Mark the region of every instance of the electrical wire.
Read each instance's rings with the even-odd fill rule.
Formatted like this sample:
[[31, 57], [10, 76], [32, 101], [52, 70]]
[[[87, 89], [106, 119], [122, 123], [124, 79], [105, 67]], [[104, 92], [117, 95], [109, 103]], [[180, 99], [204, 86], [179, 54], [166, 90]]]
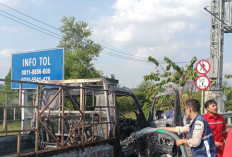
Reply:
[[[14, 21], [28, 27], [38, 31], [40, 32], [56, 38], [58, 39], [62, 39], [62, 37], [61, 35], [46, 29], [32, 23], [22, 19], [18, 17], [4, 11], [0, 10], [2, 12], [13, 17], [26, 23], [24, 23], [23, 23], [17, 20], [11, 18], [5, 15], [1, 14], [0, 15], [4, 17]], [[130, 54], [117, 50], [110, 48], [100, 44], [101, 46], [102, 47], [109, 50], [122, 54], [124, 55], [120, 55], [115, 53], [104, 51], [102, 51], [102, 53], [115, 57], [122, 58], [120, 59], [125, 59], [133, 61], [148, 63], [151, 63], [146, 59], [148, 58], [143, 57], [139, 57], [135, 55]], [[51, 28], [58, 30], [57, 28], [46, 23], [30, 16], [9, 6], [0, 2], [0, 6], [1, 5], [15, 11], [16, 12], [27, 17], [45, 25]], [[160, 65], [163, 70], [165, 70], [162, 66], [161, 64], [168, 64], [166, 63], [162, 63], [161, 60], [156, 60], [160, 62], [161, 62]], [[187, 62], [175, 62], [178, 64], [185, 63], [189, 63]], [[24, 24], [27, 23], [31, 25], [33, 25], [32, 26], [30, 26], [26, 24]], [[45, 30], [47, 32], [44, 32]], [[127, 56], [122, 56], [125, 55]], [[44, 31], [42, 31], [43, 29]], [[35, 28], [36, 27], [38, 28]]]
[[61, 35], [46, 29], [32, 23], [22, 19], [18, 17], [6, 12], [2, 10], [0, 10], [0, 12], [2, 12], [13, 17], [22, 21], [36, 27], [43, 30], [56, 35], [62, 37]]
[[[137, 58], [142, 59], [144, 59], [148, 62], [147, 60], [149, 59], [145, 57], [140, 57], [135, 55], [129, 54], [121, 51], [106, 47], [101, 45], [103, 48], [111, 50], [115, 52], [117, 52], [128, 56]], [[160, 64], [168, 64], [166, 63], [161, 60], [156, 60], [159, 61]], [[186, 63], [190, 63], [188, 62], [176, 62], [175, 63], [179, 64]]]
[[[129, 58], [124, 56], [119, 56], [121, 55], [117, 56], [114, 52], [112, 55], [110, 51], [106, 53], [111, 54], [111, 57], [112, 56], [131, 60], [136, 61], [144, 62], [148, 63], [147, 58], [143, 57], [139, 57], [134, 55], [128, 54], [121, 51], [116, 50], [111, 48], [105, 47], [107, 46], [101, 46], [104, 47], [106, 49], [112, 50], [112, 51], [120, 53], [131, 57], [132, 56], [140, 59], [143, 58], [147, 60], [145, 61], [141, 60], [137, 60], [133, 58]], [[22, 19], [18, 17], [4, 11], [0, 10], [2, 12], [13, 17], [22, 21], [31, 25], [39, 28], [45, 31], [50, 32], [45, 34], [51, 35], [50, 33], [54, 34], [58, 36], [62, 37], [62, 36], [56, 33], [41, 27], [36, 25], [32, 23]], [[34, 20], [37, 20], [35, 21], [48, 25], [46, 26], [51, 26], [51, 27], [56, 29], [56, 28], [41, 21], [36, 19], [21, 12], [6, 5], [2, 3], [0, 3], [2, 5], [17, 12]], [[29, 26], [18, 21], [1, 14], [0, 15], [1, 15], [14, 21], [19, 23], [36, 30], [39, 31], [39, 30], [34, 28], [34, 27]], [[39, 32], [46, 33], [42, 31], [41, 31]]]
[[[151, 63], [151, 62], [144, 60], [133, 59], [129, 57], [123, 56], [116, 54], [104, 51], [101, 51], [101, 53], [109, 55], [115, 57], [128, 60], [133, 61], [147, 63]], [[162, 65], [160, 63], [159, 66], [163, 72], [166, 72]], [[163, 64], [165, 64], [164, 62]]]
[[[43, 28], [34, 24], [24, 20], [15, 16], [4, 11], [0, 10], [2, 12], [13, 17], [22, 21], [24, 22], [26, 22], [24, 23], [23, 23], [17, 20], [11, 18], [5, 15], [1, 14], [0, 15], [4, 17], [14, 21], [28, 27], [36, 30], [46, 34], [52, 36], [59, 39], [62, 39], [56, 36], [52, 35], [53, 34], [57, 35], [60, 36], [59, 34], [53, 32]], [[110, 52], [102, 52], [104, 53], [114, 57], [116, 57], [129, 60], [141, 62], [148, 63], [150, 63], [146, 60], [140, 59], [141, 58], [137, 56], [124, 53], [122, 54], [126, 55], [131, 56], [129, 57], [120, 55]], [[46, 32], [39, 30], [40, 29], [34, 28], [37, 27], [39, 28], [46, 31], [48, 31]], [[27, 23], [31, 25], [33, 26], [31, 26], [27, 25], [28, 24], [24, 24]], [[131, 57], [132, 56], [137, 57], [135, 58]], [[34, 26], [36, 26], [34, 27], [31, 27]], [[48, 32], [50, 32], [50, 33], [47, 33]], [[51, 34], [49, 34], [51, 33], [53, 33]], [[113, 50], [112, 48], [111, 50]], [[116, 51], [115, 49], [114, 51]]]
[[16, 22], [28, 27], [43, 33], [56, 38], [59, 39], [63, 39], [61, 38], [56, 36], [49, 33], [45, 32], [33, 27], [19, 21], [11, 18], [5, 15], [1, 14], [0, 15], [2, 16]]
[[[2, 16], [6, 18], [7, 18], [13, 21], [14, 21], [28, 27], [38, 31], [59, 39], [63, 39], [53, 35], [52, 34], [54, 34], [60, 36], [59, 34], [56, 34], [56, 33], [49, 31], [50, 30], [45, 29], [34, 24], [17, 17], [4, 11], [0, 10], [2, 12], [6, 14], [9, 15], [22, 21], [25, 22], [25, 23], [20, 22], [21, 21], [15, 20], [16, 19], [10, 18], [10, 17], [2, 14], [0, 14]], [[145, 62], [145, 63], [150, 63], [147, 61], [146, 60], [142, 60], [142, 59], [136, 59], [137, 58], [127, 57], [127, 56], [122, 56], [122, 55], [119, 55], [111, 52], [102, 52], [111, 56], [118, 57], [118, 58], [127, 59], [127, 60], [138, 61], [138, 62]], [[50, 32], [50, 33], [47, 33], [47, 32], [42, 31], [36, 28], [35, 27], [37, 27], [43, 30]], [[134, 56], [134, 55], [127, 54], [128, 56]], [[30, 24], [30, 25], [24, 24], [27, 23]], [[138, 56], [135, 56], [135, 57], [140, 58]], [[32, 27], [32, 26], [35, 26], [35, 27]], [[123, 54], [126, 54], [126, 53], [123, 53]], [[30, 25], [32, 25], [31, 27]], [[51, 35], [50, 33], [52, 33]], [[121, 53], [122, 53], [122, 52]]]
[[[110, 48], [106, 47], [107, 46], [102, 46], [103, 48], [111, 50], [122, 54], [132, 56], [137, 57], [139, 56], [129, 54], [121, 51]], [[141, 57], [139, 58], [143, 58], [147, 60], [147, 58], [145, 57]], [[160, 60], [159, 60], [157, 61], [162, 61]]]
[[139, 60], [148, 62], [148, 59], [146, 58], [143, 59], [143, 57], [136, 56], [128, 54], [127, 56], [123, 55], [113, 52], [107, 51], [109, 50], [105, 51], [107, 50], [102, 50], [102, 51], [116, 55], [124, 57], [126, 57]]
[[59, 30], [59, 29], [44, 22], [34, 18], [24, 13], [22, 13], [22, 12], [15, 9], [7, 5], [0, 2], [0, 6], [1, 5], [15, 11], [16, 12], [29, 18], [41, 23], [45, 25], [54, 29]]
[[104, 51], [101, 51], [102, 53], [112, 56], [119, 58], [128, 60], [141, 62], [146, 63], [150, 63], [148, 61], [136, 59], [134, 58], [123, 56], [122, 56], [112, 53]]

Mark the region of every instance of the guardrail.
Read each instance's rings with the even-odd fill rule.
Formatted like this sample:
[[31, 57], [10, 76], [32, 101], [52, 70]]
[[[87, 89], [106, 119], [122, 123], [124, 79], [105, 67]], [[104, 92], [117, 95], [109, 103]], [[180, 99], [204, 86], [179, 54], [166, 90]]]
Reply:
[[225, 119], [226, 121], [227, 119], [227, 125], [231, 125], [232, 111], [227, 111], [229, 112], [219, 113], [219, 114], [223, 116]]

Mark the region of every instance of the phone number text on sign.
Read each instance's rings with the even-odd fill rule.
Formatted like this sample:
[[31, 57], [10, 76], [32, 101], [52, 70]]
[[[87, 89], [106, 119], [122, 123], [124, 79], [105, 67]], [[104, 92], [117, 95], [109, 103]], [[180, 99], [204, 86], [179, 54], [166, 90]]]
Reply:
[[26, 70], [22, 70], [21, 73], [23, 75], [31, 75], [46, 74], [50, 74], [51, 73], [51, 69], [50, 68], [47, 68], [43, 69], [33, 69], [29, 70], [31, 69]]
[[22, 76], [21, 81], [37, 82], [44, 81], [49, 81], [52, 79], [49, 77], [23, 77]]
[[21, 81], [37, 82], [44, 81], [49, 81], [50, 79], [50, 77], [23, 77], [22, 76]]

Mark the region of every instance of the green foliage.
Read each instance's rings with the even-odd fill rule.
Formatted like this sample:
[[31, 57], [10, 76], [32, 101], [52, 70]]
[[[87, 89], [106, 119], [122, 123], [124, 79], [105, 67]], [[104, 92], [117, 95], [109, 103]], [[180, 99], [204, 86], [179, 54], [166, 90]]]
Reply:
[[101, 50], [101, 46], [100, 45], [95, 43], [91, 40], [89, 38], [91, 35], [91, 31], [88, 27], [88, 24], [82, 21], [77, 22], [75, 21], [75, 17], [69, 17], [71, 18], [64, 17], [62, 20], [63, 25], [59, 28], [62, 34], [62, 38], [58, 47], [63, 48], [64, 48], [65, 52], [65, 79], [69, 79], [88, 78], [101, 77], [102, 73], [101, 72], [96, 70], [92, 62], [97, 57], [98, 57]]
[[[195, 80], [197, 76], [197, 72], [195, 70], [193, 66], [196, 61], [196, 57], [193, 57], [193, 58], [190, 63], [186, 65], [186, 69], [182, 68], [184, 67], [179, 67], [177, 64], [172, 61], [167, 57], [164, 57], [164, 61], [167, 63], [166, 70], [164, 73], [156, 72], [157, 73], [152, 72], [148, 75], [146, 75], [144, 76], [144, 80], [152, 80], [157, 82], [156, 85], [157, 86], [161, 86], [172, 83], [173, 84], [182, 87], [184, 86], [187, 80]], [[149, 57], [148, 61], [155, 63], [156, 66], [158, 66], [161, 64], [157, 63], [155, 62], [157, 62], [155, 58]]]
[[157, 66], [159, 66], [159, 62], [154, 58], [153, 59], [150, 55], [148, 58], [148, 61], [153, 63]]
[[134, 93], [138, 98], [142, 106], [142, 108], [145, 104], [150, 103], [149, 98], [150, 96], [146, 94], [147, 89], [151, 88], [154, 84], [152, 81], [144, 81], [140, 83], [137, 87], [137, 88], [132, 89], [132, 90]]
[[[227, 99], [225, 103], [226, 103], [225, 108], [226, 106], [226, 111], [232, 111], [232, 89], [231, 84], [230, 84], [226, 81], [224, 81], [223, 86], [223, 88], [227, 96]], [[232, 77], [232, 75], [231, 74], [228, 74], [224, 75], [224, 78], [227, 79], [231, 79]]]
[[[146, 115], [146, 117], [151, 109], [153, 100], [156, 95], [162, 92], [167, 88], [171, 89], [174, 88], [180, 87], [184, 87], [186, 83], [189, 79], [194, 81], [197, 77], [197, 73], [195, 69], [194, 70], [194, 65], [197, 59], [196, 57], [193, 57], [189, 64], [185, 65], [185, 67], [181, 67], [177, 65], [177, 64], [167, 57], [164, 57], [164, 61], [167, 63], [166, 67], [162, 73], [158, 70], [156, 72], [152, 72], [148, 75], [145, 75], [144, 78], [145, 81], [154, 81], [155, 83], [154, 85], [148, 88], [147, 89], [143, 94], [147, 96], [146, 100], [147, 100], [144, 104], [143, 109]], [[168, 95], [160, 97], [155, 103], [156, 105], [156, 109], [167, 110], [169, 107], [174, 97], [169, 95]], [[188, 92], [180, 91], [180, 98], [181, 104], [185, 104], [183, 103], [188, 99], [192, 98], [196, 98], [200, 101], [200, 92], [192, 91]], [[154, 63], [156, 67], [160, 66], [160, 63], [154, 58], [150, 56], [147, 61]]]
[[[16, 121], [8, 123], [7, 127], [8, 131], [13, 130], [20, 130], [21, 128], [21, 122], [19, 121]], [[0, 131], [3, 131], [3, 123], [0, 123]], [[14, 135], [19, 133], [16, 132], [12, 132], [14, 133], [9, 133], [6, 135]], [[0, 132], [0, 136], [4, 136], [7, 134], [1, 133]]]
[[145, 75], [144, 78], [145, 81], [149, 80], [160, 81], [160, 76], [159, 78], [160, 75], [156, 73], [153, 73], [153, 72], [149, 75]]
[[[153, 72], [150, 73], [152, 74], [146, 75], [144, 76], [144, 80], [148, 80], [157, 81], [156, 86], [162, 86], [168, 84], [173, 84], [182, 87], [184, 86], [187, 80], [195, 80], [197, 76], [197, 72], [195, 70], [193, 66], [196, 61], [196, 57], [193, 57], [193, 58], [190, 63], [186, 65], [186, 68], [182, 67], [180, 67], [175, 63], [168, 58], [169, 57], [164, 57], [164, 61], [167, 63], [166, 70], [164, 73], [160, 73], [159, 71], [155, 73]], [[156, 66], [160, 65], [157, 62], [155, 58], [149, 57], [148, 61], [155, 63]]]
[[[226, 81], [224, 81], [223, 88], [227, 96], [226, 104], [225, 108], [226, 106], [226, 111], [232, 111], [232, 89], [231, 84], [230, 84]], [[231, 79], [232, 77], [232, 75], [230, 74], [225, 74], [224, 77], [226, 79]], [[216, 82], [214, 81], [213, 83], [215, 84]], [[212, 86], [212, 81], [211, 84]]]
[[[4, 86], [3, 87], [3, 92], [0, 92], [0, 105], [2, 106], [6, 104], [6, 102], [8, 106], [9, 105], [17, 105], [18, 103], [18, 91], [16, 90], [11, 90], [11, 82], [5, 82]], [[13, 108], [8, 108], [7, 111], [7, 119], [9, 120], [13, 120], [14, 115]], [[20, 119], [21, 118], [20, 111], [18, 108], [16, 111], [16, 119]], [[11, 69], [6, 76], [5, 79], [7, 80], [11, 80]], [[3, 108], [0, 108], [0, 118], [2, 121], [3, 117]], [[6, 101], [6, 92], [8, 92], [7, 95], [7, 102]]]
[[74, 109], [73, 105], [70, 99], [65, 99], [64, 104], [65, 109], [74, 110]]
[[[11, 89], [11, 82], [5, 82], [4, 91], [10, 91]], [[11, 70], [9, 70], [9, 71], [5, 78], [7, 80], [11, 80]]]
[[[137, 86], [138, 87], [132, 90], [138, 98], [142, 106], [142, 108], [144, 112], [146, 117], [147, 117], [150, 110], [152, 106], [153, 97], [158, 94], [158, 91], [162, 91], [162, 89], [160, 87], [156, 86], [154, 86], [154, 82], [152, 81], [144, 81], [142, 82]], [[155, 93], [151, 92], [154, 91], [155, 91]], [[156, 89], [158, 90], [154, 90], [154, 88]]]
[[137, 109], [136, 105], [131, 97], [117, 97], [117, 104], [119, 112], [119, 114], [127, 114], [132, 112]]
[[223, 85], [223, 89], [224, 89], [227, 96], [226, 104], [225, 108], [226, 106], [226, 111], [232, 111], [232, 90], [231, 85], [227, 84], [229, 83], [225, 81]]
[[232, 75], [230, 74], [226, 74], [225, 73], [224, 78], [228, 79], [232, 78]]
[[110, 76], [109, 78], [106, 74], [105, 78], [113, 79], [117, 79], [116, 78], [114, 74], [110, 74]]

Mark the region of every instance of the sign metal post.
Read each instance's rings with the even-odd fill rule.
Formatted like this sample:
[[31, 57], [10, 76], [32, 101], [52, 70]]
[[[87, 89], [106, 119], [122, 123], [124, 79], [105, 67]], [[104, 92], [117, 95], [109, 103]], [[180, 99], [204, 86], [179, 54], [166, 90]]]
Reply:
[[197, 73], [201, 74], [200, 75], [195, 81], [195, 85], [198, 89], [202, 91], [201, 104], [201, 114], [203, 114], [203, 104], [204, 94], [204, 90], [207, 90], [209, 88], [210, 84], [210, 79], [206, 76], [205, 75], [209, 72], [211, 67], [209, 61], [205, 60], [200, 60], [196, 65], [196, 69]]

